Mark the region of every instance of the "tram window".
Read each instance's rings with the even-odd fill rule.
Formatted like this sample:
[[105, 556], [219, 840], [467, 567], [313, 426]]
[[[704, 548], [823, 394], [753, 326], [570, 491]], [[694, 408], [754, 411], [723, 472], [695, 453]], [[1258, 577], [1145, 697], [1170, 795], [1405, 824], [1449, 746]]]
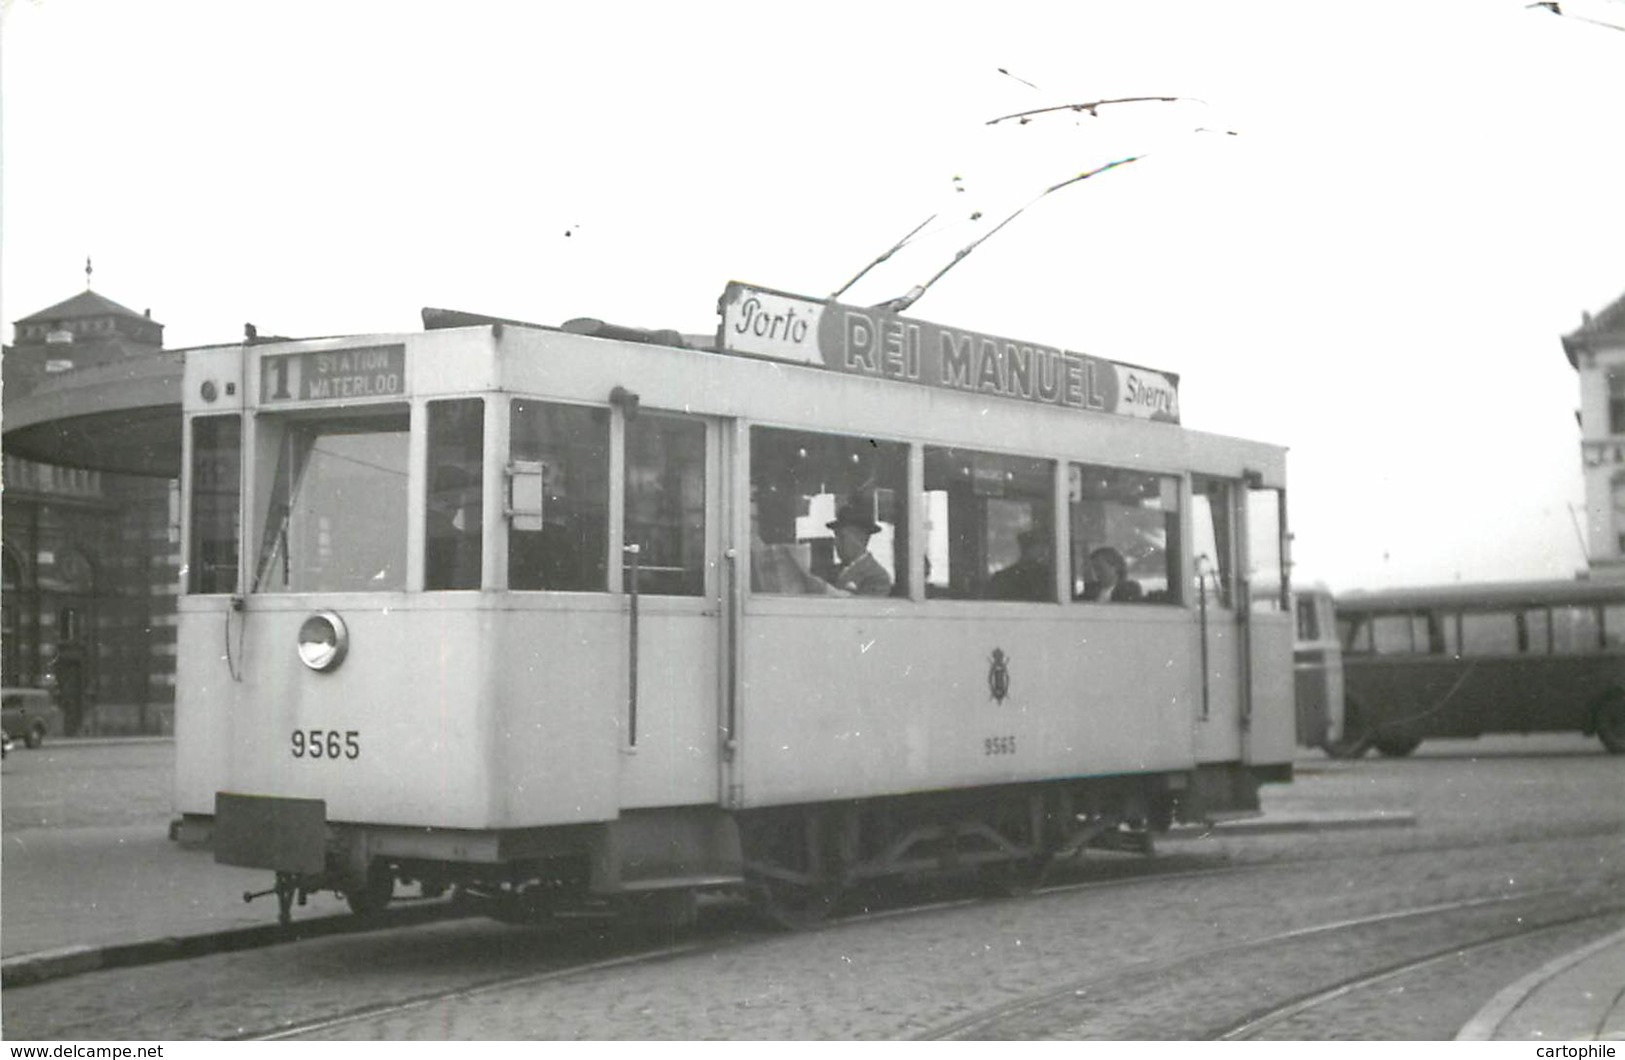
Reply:
[[[1179, 478], [1095, 465], [1073, 464], [1068, 468], [1069, 518], [1071, 537], [1070, 575], [1073, 598], [1082, 600], [1095, 594], [1089, 571], [1089, 558], [1102, 548], [1114, 549], [1126, 562], [1128, 581], [1138, 588], [1135, 598], [1151, 602], [1177, 603], [1180, 559]], [[1116, 591], [1117, 600], [1131, 595], [1132, 591]]]
[[1055, 466], [1054, 461], [953, 448], [927, 446], [924, 450], [924, 483], [927, 505], [927, 595], [944, 598], [1055, 601], [1055, 578], [1053, 574]]
[[[831, 595], [839, 592], [833, 586], [843, 566], [831, 524], [841, 514], [863, 518], [873, 530], [868, 539], [868, 552], [891, 580], [890, 596], [907, 596], [908, 490], [908, 445], [873, 439], [758, 427], [751, 431], [751, 586], [758, 593]], [[883, 588], [883, 579], [875, 578], [869, 584]]]
[[543, 466], [544, 522], [541, 530], [521, 530], [510, 524], [508, 585], [512, 590], [607, 591], [609, 464], [609, 409], [570, 405], [517, 398], [511, 404], [511, 461], [540, 462]]
[[703, 594], [705, 581], [706, 433], [704, 421], [653, 414], [645, 409], [626, 426], [625, 542], [640, 546], [638, 590], [643, 593], [695, 596]]
[[1516, 654], [1519, 649], [1517, 628], [1514, 615], [1509, 612], [1470, 612], [1462, 615], [1462, 651], [1464, 655], [1477, 656], [1504, 654]]
[[1555, 606], [1552, 611], [1553, 652], [1564, 654], [1596, 653], [1601, 643], [1601, 629], [1596, 608], [1591, 605]]
[[1233, 541], [1232, 486], [1228, 481], [1202, 476], [1192, 476], [1192, 510], [1193, 550], [1196, 557], [1196, 593], [1205, 593], [1207, 606], [1225, 608], [1232, 607], [1233, 561]]
[[192, 421], [190, 552], [188, 564], [188, 591], [194, 594], [236, 592], [240, 523], [241, 425], [239, 416], [207, 416]]
[[1253, 611], [1280, 611], [1286, 608], [1288, 588], [1288, 570], [1284, 545], [1285, 535], [1283, 493], [1280, 489], [1258, 487], [1247, 490], [1248, 524], [1247, 546], [1250, 587], [1250, 606]]
[[1315, 642], [1320, 640], [1319, 627], [1319, 617], [1317, 611], [1317, 599], [1312, 596], [1300, 596], [1296, 602], [1296, 639], [1300, 642]]
[[402, 406], [387, 406], [376, 410], [264, 417], [259, 424], [259, 465], [264, 484], [258, 493], [267, 500], [257, 517], [261, 542], [255, 565], [254, 592], [387, 591], [405, 588], [409, 429], [409, 411]]
[[481, 577], [483, 509], [484, 402], [475, 398], [432, 402], [428, 406], [428, 490], [425, 502], [425, 550], [424, 589], [429, 590], [479, 589]]

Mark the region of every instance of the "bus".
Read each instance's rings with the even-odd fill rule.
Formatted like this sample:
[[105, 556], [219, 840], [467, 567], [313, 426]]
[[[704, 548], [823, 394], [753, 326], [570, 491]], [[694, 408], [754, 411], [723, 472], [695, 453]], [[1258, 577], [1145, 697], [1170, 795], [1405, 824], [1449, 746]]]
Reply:
[[975, 871], [995, 887], [1028, 885], [1053, 858], [1091, 846], [1143, 851], [1171, 823], [1259, 813], [1259, 785], [1290, 780], [1294, 747], [1284, 448], [1190, 430], [1180, 423], [1176, 374], [736, 282], [723, 291], [715, 335], [693, 336], [579, 319], [555, 327], [426, 309], [424, 332], [248, 342], [184, 354], [183, 593], [178, 606], [176, 837], [213, 846], [218, 862], [270, 871], [283, 920], [297, 896], [333, 889], [359, 914], [377, 910], [402, 886], [459, 891], [526, 919], [575, 904], [651, 902], [679, 917], [703, 889], [739, 887], [787, 926], [818, 918], [855, 881], [931, 871]]
[[1336, 599], [1346, 694], [1344, 739], [1337, 745], [1339, 754], [1357, 757], [1373, 747], [1386, 756], [1407, 756], [1425, 739], [1475, 737], [1488, 733], [1577, 732], [1597, 736], [1609, 753], [1625, 753], [1625, 582], [1596, 579], [1467, 584], [1346, 593]]

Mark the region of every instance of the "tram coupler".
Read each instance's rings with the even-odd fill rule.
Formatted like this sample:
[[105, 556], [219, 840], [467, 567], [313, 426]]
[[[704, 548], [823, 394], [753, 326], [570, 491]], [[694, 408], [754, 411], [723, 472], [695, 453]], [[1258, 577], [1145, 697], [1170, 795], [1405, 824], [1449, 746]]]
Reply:
[[243, 891], [243, 902], [249, 903], [260, 897], [273, 896], [277, 898], [279, 923], [285, 926], [291, 924], [291, 909], [296, 896], [300, 907], [307, 904], [308, 892], [299, 885], [298, 875], [294, 873], [277, 872], [274, 887], [260, 891]]

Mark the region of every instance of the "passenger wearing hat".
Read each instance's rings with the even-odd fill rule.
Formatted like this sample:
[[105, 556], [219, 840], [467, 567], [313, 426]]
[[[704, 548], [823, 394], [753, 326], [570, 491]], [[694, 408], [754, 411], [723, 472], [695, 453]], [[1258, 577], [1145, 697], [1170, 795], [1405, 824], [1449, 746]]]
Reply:
[[835, 533], [835, 548], [843, 566], [832, 583], [839, 591], [856, 595], [888, 595], [892, 588], [892, 578], [868, 550], [868, 540], [881, 528], [857, 505], [846, 505], [839, 510], [835, 519], [825, 525]]

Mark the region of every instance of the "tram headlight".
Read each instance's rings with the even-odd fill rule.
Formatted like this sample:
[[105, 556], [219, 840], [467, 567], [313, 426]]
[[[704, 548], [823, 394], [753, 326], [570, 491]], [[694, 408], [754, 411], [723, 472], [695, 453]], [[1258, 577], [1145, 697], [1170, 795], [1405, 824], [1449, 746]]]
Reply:
[[313, 670], [321, 672], [335, 670], [344, 659], [348, 646], [348, 633], [344, 622], [336, 613], [329, 611], [320, 611], [308, 617], [299, 628], [297, 650], [302, 662]]

